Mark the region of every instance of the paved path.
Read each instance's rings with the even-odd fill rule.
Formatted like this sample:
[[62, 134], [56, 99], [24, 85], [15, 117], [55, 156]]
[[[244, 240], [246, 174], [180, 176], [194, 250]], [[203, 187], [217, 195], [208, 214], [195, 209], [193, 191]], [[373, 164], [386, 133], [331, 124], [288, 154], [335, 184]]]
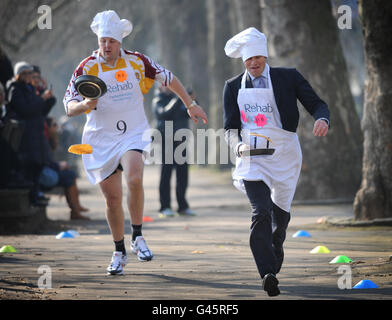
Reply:
[[[78, 222], [68, 221], [69, 214], [64, 197], [52, 196], [47, 216], [63, 227], [40, 235], [0, 236], [0, 245], [11, 245], [18, 249], [17, 253], [0, 254], [0, 299], [159, 299], [247, 299], [392, 299], [392, 264], [389, 260], [392, 250], [391, 227], [346, 228], [329, 227], [315, 222], [322, 216], [352, 217], [351, 205], [294, 206], [285, 246], [285, 262], [279, 275], [281, 296], [269, 298], [262, 289], [260, 280], [248, 245], [250, 218], [249, 207], [246, 197], [231, 185], [230, 173], [223, 173], [204, 169], [192, 168], [190, 174], [190, 186], [188, 193], [191, 207], [197, 211], [197, 217], [158, 218], [158, 193], [159, 167], [147, 166], [145, 173], [145, 216], [149, 216], [155, 220], [144, 224], [144, 235], [155, 256], [154, 261], [142, 263], [132, 256], [123, 276], [107, 276], [105, 271], [110, 259], [113, 246], [105, 218], [103, 199], [98, 188], [89, 184], [83, 176], [79, 181], [82, 204], [90, 208], [88, 215], [93, 219], [88, 222]], [[363, 279], [370, 279], [378, 285], [379, 289], [355, 290], [342, 290], [338, 288], [338, 280], [343, 274], [338, 274], [338, 265], [329, 263], [336, 255], [346, 255], [355, 261], [350, 266], [352, 273], [352, 286]], [[43, 265], [50, 266], [52, 285], [49, 289], [37, 289], [39, 278], [46, 273], [38, 274], [38, 268]], [[82, 236], [72, 239], [56, 239], [55, 234], [61, 230], [76, 229]], [[309, 250], [319, 245], [327, 246], [332, 252], [326, 254], [310, 254]], [[293, 234], [300, 229], [305, 229], [312, 234], [312, 238], [292, 238]], [[125, 231], [130, 234], [129, 219]]]

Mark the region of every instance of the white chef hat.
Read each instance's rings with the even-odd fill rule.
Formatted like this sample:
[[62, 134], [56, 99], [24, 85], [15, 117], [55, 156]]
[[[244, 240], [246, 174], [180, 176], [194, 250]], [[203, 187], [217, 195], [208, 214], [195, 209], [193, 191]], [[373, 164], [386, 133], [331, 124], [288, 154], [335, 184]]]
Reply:
[[128, 20], [124, 19], [120, 19], [116, 12], [112, 10], [108, 10], [96, 14], [90, 26], [92, 30], [99, 38], [106, 37], [110, 37], [115, 39], [120, 42], [122, 42], [122, 39], [131, 33], [133, 27], [132, 23]]
[[240, 58], [244, 61], [251, 57], [256, 56], [261, 56], [268, 57], [267, 41], [266, 36], [255, 28], [251, 27], [239, 33], [227, 41], [224, 49], [227, 56], [234, 58]]

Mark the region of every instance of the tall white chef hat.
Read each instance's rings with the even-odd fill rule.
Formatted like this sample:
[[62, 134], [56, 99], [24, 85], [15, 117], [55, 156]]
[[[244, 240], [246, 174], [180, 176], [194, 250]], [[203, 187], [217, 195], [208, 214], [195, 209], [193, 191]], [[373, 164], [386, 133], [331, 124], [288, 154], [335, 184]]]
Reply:
[[132, 23], [128, 20], [124, 19], [120, 19], [116, 12], [112, 10], [108, 10], [96, 14], [90, 26], [92, 30], [99, 38], [106, 37], [110, 37], [115, 39], [120, 42], [122, 42], [122, 39], [131, 33], [133, 27]]
[[251, 57], [256, 56], [261, 56], [268, 57], [267, 41], [266, 36], [255, 28], [251, 27], [239, 33], [227, 41], [224, 49], [227, 56], [234, 58], [240, 58], [244, 61]]

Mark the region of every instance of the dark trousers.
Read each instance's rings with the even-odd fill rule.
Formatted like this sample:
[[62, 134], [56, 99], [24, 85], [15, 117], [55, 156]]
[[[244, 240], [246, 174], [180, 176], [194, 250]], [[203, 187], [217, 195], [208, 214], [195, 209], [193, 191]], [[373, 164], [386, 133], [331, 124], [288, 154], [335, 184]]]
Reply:
[[[188, 184], [188, 163], [179, 164], [173, 159], [172, 163], [166, 163], [164, 155], [165, 154], [165, 144], [163, 141], [162, 148], [162, 160], [160, 182], [159, 189], [161, 210], [167, 208], [171, 208], [171, 184], [170, 184], [173, 168], [176, 172], [176, 197], [178, 205], [178, 212], [187, 209], [189, 205], [185, 197]], [[173, 145], [173, 149], [175, 150], [176, 147], [182, 143], [182, 141], [174, 141]], [[185, 158], [185, 149], [183, 155]], [[170, 153], [170, 150], [166, 150]], [[173, 151], [172, 155], [174, 155], [174, 151]]]
[[286, 231], [290, 218], [290, 213], [283, 210], [272, 202], [270, 188], [262, 181], [244, 181], [245, 189], [251, 205], [252, 213], [252, 218], [250, 238], [250, 247], [260, 275], [263, 278], [266, 274], [271, 273], [275, 275], [279, 272], [283, 262], [284, 256], [283, 247], [283, 243], [286, 237]]

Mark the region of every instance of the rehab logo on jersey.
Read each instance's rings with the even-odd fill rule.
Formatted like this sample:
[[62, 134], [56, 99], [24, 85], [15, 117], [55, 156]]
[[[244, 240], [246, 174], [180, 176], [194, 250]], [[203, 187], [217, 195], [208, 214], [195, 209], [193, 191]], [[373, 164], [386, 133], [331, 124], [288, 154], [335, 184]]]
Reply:
[[107, 91], [110, 93], [117, 93], [117, 92], [130, 90], [133, 88], [133, 84], [127, 80], [127, 81], [122, 84], [118, 83], [114, 85], [107, 85]]
[[130, 99], [132, 97], [133, 93], [132, 94], [133, 84], [128, 80], [124, 81], [126, 82], [121, 83], [119, 82], [113, 85], [107, 85], [107, 91], [110, 95], [111, 98], [113, 102], [117, 102]]

